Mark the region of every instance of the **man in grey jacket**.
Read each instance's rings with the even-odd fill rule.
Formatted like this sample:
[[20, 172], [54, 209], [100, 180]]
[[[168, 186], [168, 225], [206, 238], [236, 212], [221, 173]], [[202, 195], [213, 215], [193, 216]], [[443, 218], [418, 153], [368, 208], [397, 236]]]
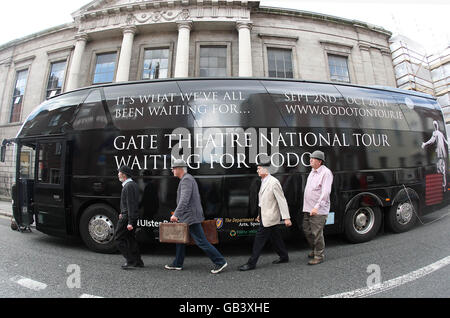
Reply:
[[[204, 233], [201, 223], [204, 219], [204, 216], [198, 186], [193, 176], [187, 173], [187, 165], [184, 160], [178, 159], [173, 162], [172, 169], [174, 176], [180, 179], [180, 181], [177, 192], [177, 207], [170, 220], [172, 222], [180, 222], [189, 224], [189, 231], [191, 236], [199, 247], [204, 251], [215, 265], [210, 273], [216, 274], [220, 272], [227, 266], [227, 262], [217, 249], [208, 241]], [[176, 244], [176, 255], [175, 259], [171, 265], [164, 265], [167, 270], [182, 270], [185, 256], [185, 244]]]

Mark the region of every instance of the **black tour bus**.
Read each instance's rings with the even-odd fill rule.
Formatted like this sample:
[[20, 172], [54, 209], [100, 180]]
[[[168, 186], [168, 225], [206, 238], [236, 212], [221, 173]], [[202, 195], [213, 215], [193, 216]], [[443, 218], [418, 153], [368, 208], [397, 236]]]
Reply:
[[[170, 173], [171, 159], [184, 158], [199, 185], [205, 217], [216, 221], [220, 242], [253, 236], [259, 227], [256, 221], [260, 181], [256, 173], [256, 165], [263, 156], [269, 156], [272, 162], [271, 172], [282, 184], [293, 221], [300, 226], [302, 217], [303, 192], [309, 170], [309, 154], [315, 150], [322, 150], [326, 156], [326, 164], [334, 174], [330, 210], [325, 233], [344, 233], [348, 240], [355, 243], [371, 240], [383, 226], [396, 233], [410, 230], [419, 216], [442, 207], [447, 201], [448, 148], [442, 111], [434, 98], [420, 93], [382, 87], [367, 87], [345, 84], [261, 78], [193, 78], [105, 84], [71, 91], [45, 101], [28, 116], [14, 141], [17, 163], [15, 184], [13, 188], [13, 212], [16, 222], [23, 227], [35, 222], [36, 229], [47, 234], [68, 237], [79, 236], [90, 249], [100, 252], [114, 252], [113, 235], [118, 217], [121, 185], [117, 177], [117, 168], [127, 163], [133, 170], [142, 194], [137, 233], [140, 242], [157, 242], [159, 222], [168, 222], [175, 205], [178, 180]], [[285, 235], [300, 235], [298, 226], [285, 230]]]

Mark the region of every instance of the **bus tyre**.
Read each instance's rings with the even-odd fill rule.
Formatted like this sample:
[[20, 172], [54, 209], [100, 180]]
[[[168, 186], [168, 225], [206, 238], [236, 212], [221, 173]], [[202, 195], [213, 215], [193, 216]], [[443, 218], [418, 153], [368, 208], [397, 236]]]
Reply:
[[95, 204], [90, 206], [85, 210], [80, 219], [80, 234], [83, 241], [88, 248], [96, 252], [103, 253], [113, 253], [117, 251], [114, 243], [114, 232], [118, 219], [117, 212], [109, 206], [105, 204]]
[[345, 234], [346, 238], [352, 243], [360, 243], [369, 241], [373, 239], [376, 235], [381, 225], [382, 215], [379, 207], [359, 207], [359, 208], [350, 210], [346, 213], [344, 222]]
[[386, 216], [386, 224], [389, 230], [395, 233], [405, 232], [411, 229], [415, 224], [417, 220], [418, 206], [417, 201], [411, 201], [407, 200], [393, 205], [389, 210]]

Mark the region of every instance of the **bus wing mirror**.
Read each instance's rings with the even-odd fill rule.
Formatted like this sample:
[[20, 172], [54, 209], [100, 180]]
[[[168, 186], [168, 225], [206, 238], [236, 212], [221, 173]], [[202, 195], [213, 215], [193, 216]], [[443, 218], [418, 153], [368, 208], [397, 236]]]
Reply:
[[6, 152], [6, 145], [2, 145], [1, 147], [0, 154], [0, 162], [5, 162]]
[[5, 162], [6, 156], [6, 147], [10, 145], [11, 143], [15, 141], [15, 139], [4, 139], [1, 146], [0, 151], [0, 162]]

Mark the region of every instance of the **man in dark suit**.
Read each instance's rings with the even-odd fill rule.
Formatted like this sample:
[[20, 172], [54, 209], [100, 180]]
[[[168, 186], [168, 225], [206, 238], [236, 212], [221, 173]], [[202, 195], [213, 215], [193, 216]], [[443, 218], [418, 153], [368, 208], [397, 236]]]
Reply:
[[119, 216], [119, 220], [115, 232], [115, 238], [116, 246], [125, 258], [127, 262], [122, 265], [123, 270], [135, 267], [145, 267], [141, 257], [138, 244], [135, 238], [135, 230], [137, 226], [139, 198], [139, 189], [137, 184], [132, 179], [132, 169], [125, 165], [120, 168], [118, 174], [118, 178], [122, 183], [122, 187], [120, 207], [121, 211]]
[[[177, 192], [177, 207], [170, 220], [172, 222], [181, 222], [189, 224], [189, 233], [199, 247], [204, 251], [214, 264], [214, 268], [210, 272], [216, 274], [220, 272], [227, 266], [227, 262], [217, 249], [208, 241], [204, 233], [201, 223], [204, 219], [204, 216], [198, 186], [193, 176], [187, 173], [187, 165], [184, 160], [178, 159], [173, 162], [172, 169], [174, 176], [180, 179], [180, 181]], [[164, 265], [167, 270], [182, 270], [185, 256], [185, 244], [176, 244], [176, 256], [171, 265]]]

